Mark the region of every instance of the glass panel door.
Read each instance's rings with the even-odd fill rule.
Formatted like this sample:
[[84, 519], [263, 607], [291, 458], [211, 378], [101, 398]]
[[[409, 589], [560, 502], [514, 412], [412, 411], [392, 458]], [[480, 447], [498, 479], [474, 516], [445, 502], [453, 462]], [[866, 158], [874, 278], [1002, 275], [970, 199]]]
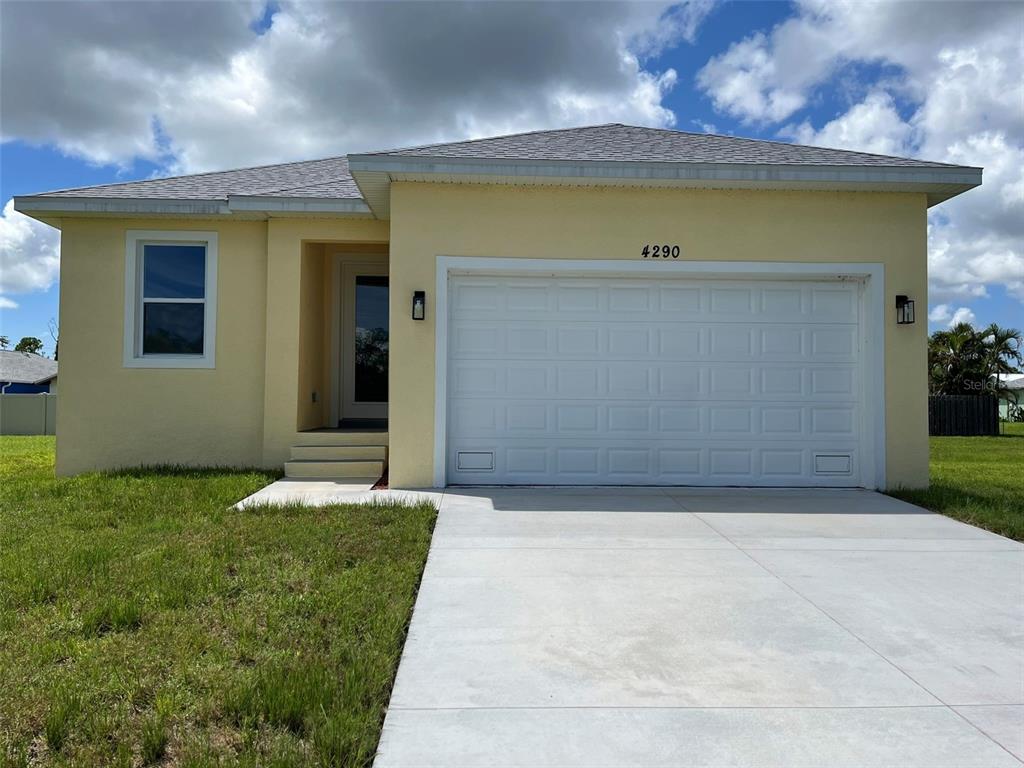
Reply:
[[388, 319], [388, 276], [357, 275], [355, 279], [355, 318], [354, 401], [358, 403], [387, 403]]
[[342, 270], [342, 361], [340, 375], [342, 383], [340, 419], [378, 419], [387, 417], [388, 383], [389, 309], [389, 285], [386, 265], [374, 264], [344, 264]]

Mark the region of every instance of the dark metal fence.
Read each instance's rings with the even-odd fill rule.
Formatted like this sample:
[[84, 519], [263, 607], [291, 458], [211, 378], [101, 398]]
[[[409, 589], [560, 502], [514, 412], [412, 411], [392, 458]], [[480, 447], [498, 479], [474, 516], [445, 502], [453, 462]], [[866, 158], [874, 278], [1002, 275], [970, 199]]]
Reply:
[[935, 436], [975, 436], [984, 435], [991, 436], [999, 434], [998, 398], [994, 395], [934, 395], [928, 397], [929, 434]]

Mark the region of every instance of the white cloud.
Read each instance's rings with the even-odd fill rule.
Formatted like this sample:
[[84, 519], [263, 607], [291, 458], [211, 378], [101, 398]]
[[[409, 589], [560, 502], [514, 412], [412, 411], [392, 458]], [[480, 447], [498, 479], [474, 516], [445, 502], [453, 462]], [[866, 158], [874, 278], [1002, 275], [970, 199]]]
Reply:
[[780, 63], [771, 55], [765, 35], [758, 33], [731, 46], [725, 53], [711, 59], [697, 74], [697, 84], [709, 93], [717, 110], [728, 113], [745, 120], [757, 120], [778, 121], [784, 119], [805, 105], [806, 97], [803, 92], [806, 83], [800, 84], [798, 78], [789, 85], [782, 85], [779, 71]]
[[949, 304], [939, 304], [932, 308], [928, 316], [929, 323], [944, 324], [951, 327], [963, 322], [973, 325], [976, 321], [975, 313], [968, 307], [959, 307], [955, 309]]
[[976, 317], [973, 311], [967, 307], [959, 307], [953, 314], [949, 321], [949, 327], [952, 327], [962, 323], [966, 323], [970, 325], [974, 325], [976, 321]]
[[809, 121], [805, 120], [800, 125], [783, 128], [782, 134], [793, 139], [799, 143], [841, 148], [854, 148], [860, 151], [891, 155], [904, 155], [913, 153], [912, 137], [914, 132], [912, 126], [905, 122], [899, 114], [891, 95], [881, 91], [871, 92], [861, 103], [854, 106], [846, 113], [827, 123], [819, 130], [815, 130]]
[[699, 128], [703, 133], [712, 134], [716, 134], [720, 133], [716, 124], [696, 119], [690, 120], [691, 124]]
[[6, 8], [1, 40], [5, 137], [58, 145], [63, 151], [100, 163], [125, 163], [140, 156], [160, 162], [178, 173], [325, 156], [538, 128], [618, 121], [669, 127], [676, 118], [661, 102], [676, 82], [676, 72], [647, 70], [645, 57], [694, 37], [711, 1], [699, 0], [676, 7], [663, 3], [282, 3], [268, 31], [259, 36], [247, 27], [264, 10], [258, 2], [189, 3], [10, 3]]
[[[0, 63], [3, 122], [1, 139], [53, 145], [63, 152], [99, 164], [126, 165], [141, 157], [173, 174], [269, 163], [549, 127], [616, 121], [670, 126], [676, 118], [661, 102], [678, 80], [674, 70], [649, 71], [643, 60], [669, 46], [692, 40], [712, 1], [700, 0], [676, 6], [667, 3], [527, 4], [495, 3], [281, 3], [269, 29], [258, 35], [249, 26], [264, 13], [264, 3], [255, 1], [150, 3], [56, 1], [6, 3], [0, 28]], [[0, 293], [13, 294], [46, 289], [58, 278], [59, 232], [15, 212], [9, 202], [0, 219]], [[17, 303], [3, 297], [4, 309]]]
[[[824, 0], [802, 0], [796, 15], [768, 32], [748, 36], [708, 62], [698, 75], [698, 83], [712, 98], [716, 108], [748, 122], [782, 123], [813, 100], [820, 89], [836, 87], [835, 80], [848, 64], [887, 64], [890, 68], [875, 83], [859, 83], [867, 92], [845, 112], [816, 129], [808, 119], [781, 127], [779, 134], [803, 143], [888, 154], [918, 156], [932, 160], [985, 167], [983, 186], [934, 208], [929, 215], [929, 271], [931, 299], [938, 301], [986, 297], [990, 285], [999, 285], [1024, 302], [1024, 79], [1024, 49], [1020, 44], [1024, 5], [1017, 3], [828, 2]], [[910, 105], [908, 118], [901, 115], [896, 99]]]
[[931, 309], [928, 315], [928, 321], [935, 323], [946, 323], [952, 316], [952, 310], [949, 304], [939, 304]]
[[47, 290], [57, 279], [59, 272], [59, 231], [15, 211], [13, 207], [13, 200], [9, 200], [0, 214], [0, 308], [13, 309], [18, 305], [5, 295]]

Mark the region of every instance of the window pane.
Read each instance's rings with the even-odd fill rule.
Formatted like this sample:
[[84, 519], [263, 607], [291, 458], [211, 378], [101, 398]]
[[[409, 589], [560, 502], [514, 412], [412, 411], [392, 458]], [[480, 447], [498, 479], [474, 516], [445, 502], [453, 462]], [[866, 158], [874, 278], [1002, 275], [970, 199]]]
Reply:
[[166, 245], [146, 244], [144, 248], [144, 278], [143, 295], [147, 298], [204, 298], [206, 247], [201, 245]]
[[370, 276], [357, 276], [355, 290], [355, 310], [356, 320], [354, 398], [357, 402], [387, 402], [388, 342], [388, 277]]
[[143, 354], [190, 354], [201, 355], [203, 351], [204, 321], [205, 306], [201, 303], [145, 303], [144, 308], [143, 337]]

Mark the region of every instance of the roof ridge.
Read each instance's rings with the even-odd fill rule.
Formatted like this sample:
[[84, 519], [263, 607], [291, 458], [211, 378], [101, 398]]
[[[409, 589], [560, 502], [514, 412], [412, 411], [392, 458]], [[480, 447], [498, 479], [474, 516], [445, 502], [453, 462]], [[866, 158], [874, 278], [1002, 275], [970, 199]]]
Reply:
[[434, 142], [425, 144], [401, 147], [365, 153], [350, 153], [356, 155], [384, 155], [434, 147], [450, 146], [456, 144], [468, 144], [503, 139], [534, 135], [544, 133], [552, 133], [601, 128], [612, 126], [635, 127], [620, 123], [611, 122], [593, 125], [582, 125], [559, 128], [549, 128], [518, 132], [449, 142]]
[[334, 160], [343, 160], [347, 163], [347, 154], [306, 160], [291, 161], [283, 163], [274, 163], [225, 169], [217, 171], [208, 171], [191, 174], [179, 174], [170, 176], [105, 183], [101, 184], [80, 186], [50, 190], [32, 195], [38, 196], [85, 190], [108, 188], [141, 183], [163, 181], [170, 181], [189, 178], [205, 177], [223, 174], [272, 168], [280, 168]]

